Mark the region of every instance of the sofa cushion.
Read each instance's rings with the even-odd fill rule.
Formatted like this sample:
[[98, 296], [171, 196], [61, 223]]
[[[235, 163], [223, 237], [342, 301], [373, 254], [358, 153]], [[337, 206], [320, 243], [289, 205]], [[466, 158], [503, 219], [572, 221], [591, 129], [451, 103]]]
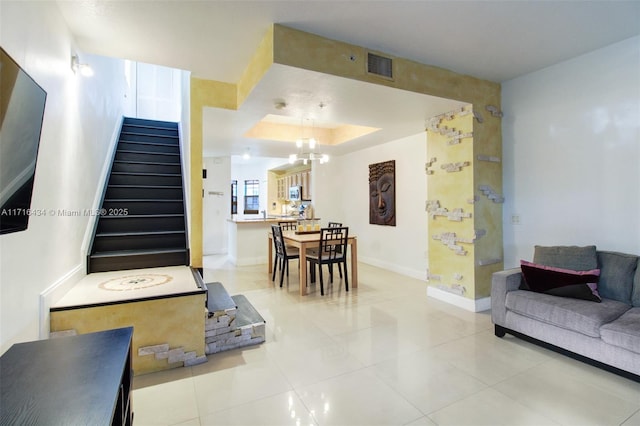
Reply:
[[640, 306], [629, 310], [616, 320], [602, 326], [600, 332], [602, 340], [609, 344], [627, 349], [636, 353], [640, 354]]
[[533, 262], [542, 265], [561, 268], [578, 271], [592, 270], [598, 268], [596, 249], [595, 245], [582, 247], [576, 246], [536, 246], [534, 248], [534, 253]]
[[605, 324], [614, 320], [631, 308], [628, 304], [604, 298], [601, 303], [594, 303], [590, 301], [561, 297], [521, 290], [508, 292], [505, 304], [507, 309], [536, 320], [593, 337], [600, 337], [600, 328]]
[[638, 256], [622, 253], [603, 251], [597, 252], [598, 266], [601, 270], [600, 278], [598, 288], [601, 297], [612, 299], [625, 303], [632, 304], [631, 299], [634, 277], [638, 262]]
[[533, 291], [563, 297], [570, 297], [598, 302], [602, 301], [597, 290], [597, 283], [599, 278], [600, 270], [596, 269], [588, 271], [576, 271], [548, 266], [540, 265], [534, 263], [521, 260], [521, 269], [524, 279], [520, 287], [520, 289]]
[[632, 297], [632, 305], [635, 307], [640, 307], [640, 261], [639, 259], [639, 263], [636, 269]]

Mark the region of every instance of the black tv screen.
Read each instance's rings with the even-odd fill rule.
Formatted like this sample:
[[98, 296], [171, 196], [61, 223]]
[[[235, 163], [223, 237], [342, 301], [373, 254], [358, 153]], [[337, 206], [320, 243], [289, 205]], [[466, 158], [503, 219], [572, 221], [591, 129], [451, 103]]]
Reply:
[[37, 158], [47, 93], [0, 47], [0, 199], [0, 234], [27, 230], [29, 217], [34, 214], [31, 204]]

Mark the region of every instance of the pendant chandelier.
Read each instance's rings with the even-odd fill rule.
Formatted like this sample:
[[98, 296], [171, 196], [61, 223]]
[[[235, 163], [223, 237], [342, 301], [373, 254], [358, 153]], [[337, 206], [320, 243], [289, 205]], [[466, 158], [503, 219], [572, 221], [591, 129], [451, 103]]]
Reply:
[[[318, 161], [321, 165], [329, 161], [329, 155], [319, 152], [317, 140], [313, 136], [309, 137], [304, 137], [304, 126], [301, 122], [301, 137], [296, 140], [296, 146], [299, 152], [289, 155], [289, 163], [293, 164], [299, 161], [306, 165], [313, 161]], [[313, 135], [313, 128], [311, 132]]]

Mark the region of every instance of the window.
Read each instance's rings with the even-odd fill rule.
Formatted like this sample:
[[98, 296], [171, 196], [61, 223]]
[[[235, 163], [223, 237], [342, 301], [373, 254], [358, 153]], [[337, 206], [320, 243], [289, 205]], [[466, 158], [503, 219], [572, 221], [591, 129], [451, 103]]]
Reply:
[[244, 180], [244, 214], [255, 214], [259, 213], [259, 180]]
[[237, 180], [232, 180], [231, 185], [231, 214], [237, 214]]

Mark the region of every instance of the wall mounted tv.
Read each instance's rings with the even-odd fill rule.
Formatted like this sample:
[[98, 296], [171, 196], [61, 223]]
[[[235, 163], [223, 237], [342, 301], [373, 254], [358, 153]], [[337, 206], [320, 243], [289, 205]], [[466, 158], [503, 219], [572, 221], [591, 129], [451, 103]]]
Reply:
[[32, 214], [31, 203], [37, 157], [47, 93], [0, 47], [0, 190], [0, 234], [4, 234], [26, 230], [29, 218]]

